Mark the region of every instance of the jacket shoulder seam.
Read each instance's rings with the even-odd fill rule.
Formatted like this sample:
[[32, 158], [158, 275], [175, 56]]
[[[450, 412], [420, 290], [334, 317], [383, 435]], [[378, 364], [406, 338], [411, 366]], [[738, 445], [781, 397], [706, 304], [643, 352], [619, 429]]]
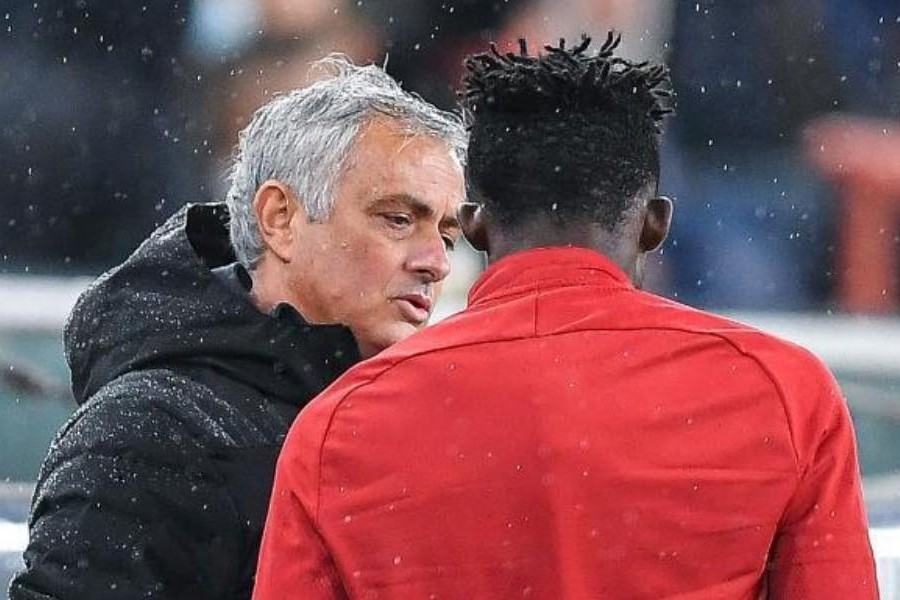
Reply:
[[[740, 354], [752, 360], [770, 383], [775, 391], [784, 416], [784, 420], [789, 434], [796, 473], [799, 477], [802, 470], [799, 452], [797, 446], [795, 431], [787, 409], [787, 396], [779, 379], [765, 362], [751, 350], [747, 349], [727, 335], [723, 333], [708, 331], [699, 331], [686, 329], [682, 331], [702, 335], [709, 335], [724, 341]], [[672, 330], [681, 330], [676, 327]]]
[[325, 454], [325, 447], [335, 419], [338, 411], [342, 405], [352, 393], [377, 381], [380, 376], [402, 363], [404, 361], [398, 361], [397, 363], [393, 363], [364, 381], [360, 381], [350, 389], [344, 392], [340, 398], [334, 402], [334, 406], [330, 409], [327, 423], [321, 437], [318, 450], [318, 460], [316, 466], [316, 487], [315, 504], [312, 518], [314, 525], [319, 525], [319, 515], [321, 506], [321, 502], [323, 478], [322, 474]]
[[[730, 346], [738, 353], [753, 361], [772, 386], [778, 398], [789, 434], [796, 473], [801, 473], [800, 457], [798, 452], [794, 427], [788, 415], [786, 394], [781, 383], [765, 362], [751, 350], [746, 348], [723, 331], [707, 330], [697, 328], [662, 325], [649, 325], [647, 326], [601, 328], [585, 328], [577, 331], [629, 331], [652, 330], [671, 331], [717, 338]], [[337, 410], [347, 397], [366, 386], [376, 382], [383, 375], [410, 360], [444, 351], [480, 345], [500, 343], [559, 335], [559, 333], [541, 334], [534, 333], [493, 340], [463, 341], [443, 346], [413, 351], [406, 355], [397, 357], [394, 361], [344, 393], [343, 397], [334, 404], [320, 449], [320, 474], [325, 441], [330, 430]], [[756, 332], [751, 328], [735, 330], [751, 333]], [[317, 494], [317, 513], [319, 503]], [[764, 332], [757, 333], [766, 337]], [[318, 481], [321, 485], [321, 474]]]

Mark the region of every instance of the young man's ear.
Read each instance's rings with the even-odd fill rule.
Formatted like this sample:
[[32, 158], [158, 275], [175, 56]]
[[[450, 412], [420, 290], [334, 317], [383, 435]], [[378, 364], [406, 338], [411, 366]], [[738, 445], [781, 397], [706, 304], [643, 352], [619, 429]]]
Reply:
[[487, 217], [484, 212], [482, 205], [474, 202], [463, 202], [458, 209], [458, 218], [463, 234], [475, 250], [482, 252], [489, 252], [489, 248], [487, 230]]
[[649, 199], [646, 209], [640, 237], [640, 252], [652, 252], [658, 249], [664, 242], [670, 229], [673, 211], [673, 204], [670, 198], [662, 196]]
[[280, 259], [286, 262], [290, 260], [293, 241], [295, 235], [291, 225], [294, 218], [305, 218], [305, 211], [288, 187], [276, 180], [266, 180], [258, 189], [254, 198], [253, 207], [262, 241], [267, 248]]

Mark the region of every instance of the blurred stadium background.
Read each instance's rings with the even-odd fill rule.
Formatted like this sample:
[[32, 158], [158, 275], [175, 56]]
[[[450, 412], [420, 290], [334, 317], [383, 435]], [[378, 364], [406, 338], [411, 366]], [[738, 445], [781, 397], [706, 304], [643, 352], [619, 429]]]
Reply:
[[[883, 597], [900, 598], [900, 166], [900, 5], [894, 0], [769, 0], [765, 2], [576, 0], [122, 0], [9, 0], [0, 7], [0, 478], [0, 589], [20, 559], [30, 487], [53, 433], [74, 408], [61, 346], [61, 326], [75, 298], [91, 278], [123, 259], [152, 228], [185, 203], [221, 200], [232, 144], [254, 109], [277, 93], [307, 84], [320, 76], [308, 63], [337, 50], [360, 62], [384, 64], [405, 86], [442, 107], [453, 108], [463, 55], [494, 43], [512, 50], [518, 37], [529, 38], [530, 47], [587, 33], [602, 38], [610, 27], [624, 32], [624, 52], [632, 58], [664, 60], [672, 66], [678, 111], [664, 134], [662, 191], [674, 197], [678, 208], [672, 236], [652, 266], [649, 287], [664, 295], [729, 314], [809, 346], [829, 363], [843, 385], [855, 417]], [[482, 263], [464, 247], [454, 255], [454, 271], [437, 316], [458, 311]]]

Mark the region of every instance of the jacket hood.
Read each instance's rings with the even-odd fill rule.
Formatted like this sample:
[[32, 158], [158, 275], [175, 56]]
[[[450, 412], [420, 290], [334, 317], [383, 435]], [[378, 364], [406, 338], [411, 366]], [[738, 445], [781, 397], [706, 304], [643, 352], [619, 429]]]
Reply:
[[66, 325], [64, 340], [76, 402], [83, 403], [102, 386], [127, 372], [140, 369], [176, 365], [204, 365], [268, 394], [301, 405], [360, 358], [351, 330], [339, 325], [310, 325], [290, 306], [282, 303], [270, 314], [261, 313], [250, 301], [249, 294], [234, 291], [210, 270], [236, 261], [228, 238], [228, 213], [225, 204], [197, 204], [184, 207], [144, 241], [125, 262], [101, 276], [81, 295]]

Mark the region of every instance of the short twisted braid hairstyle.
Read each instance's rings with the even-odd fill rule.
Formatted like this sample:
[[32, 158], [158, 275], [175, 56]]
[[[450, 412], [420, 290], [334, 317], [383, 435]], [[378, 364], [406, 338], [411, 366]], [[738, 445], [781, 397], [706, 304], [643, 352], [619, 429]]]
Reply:
[[572, 218], [594, 222], [612, 231], [642, 189], [655, 186], [659, 176], [659, 133], [664, 116], [672, 110], [667, 101], [671, 95], [668, 69], [664, 66], [633, 62], [613, 55], [622, 38], [609, 31], [606, 42], [593, 54], [587, 52], [591, 39], [585, 35], [576, 47], [566, 48], [565, 39], [536, 56], [529, 56], [525, 40], [520, 40], [520, 53], [500, 53], [492, 43], [490, 51], [469, 57], [465, 63], [462, 102], [470, 132], [468, 177], [473, 196], [486, 204], [501, 222], [510, 225], [542, 213], [563, 224]]

